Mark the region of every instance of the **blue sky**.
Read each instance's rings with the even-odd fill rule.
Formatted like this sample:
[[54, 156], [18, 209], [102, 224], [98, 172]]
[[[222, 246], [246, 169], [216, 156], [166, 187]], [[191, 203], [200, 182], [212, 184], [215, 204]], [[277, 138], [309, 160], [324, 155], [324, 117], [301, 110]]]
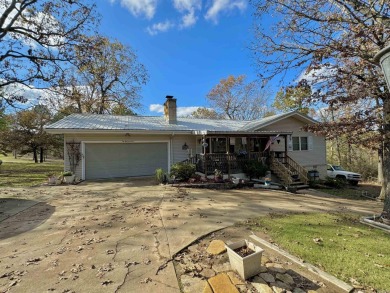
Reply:
[[142, 110], [137, 112], [142, 115], [160, 115], [161, 113], [150, 111], [150, 106], [163, 103], [166, 95], [172, 95], [177, 98], [179, 107], [207, 106], [206, 95], [220, 80], [231, 74], [235, 75], [246, 74], [249, 80], [256, 80], [257, 74], [249, 47], [253, 34], [251, 30], [253, 21], [251, 7], [246, 0], [214, 0], [210, 1], [194, 0], [175, 0], [171, 1], [145, 0], [99, 0], [97, 4], [98, 11], [102, 17], [100, 32], [106, 36], [117, 39], [123, 43], [130, 46], [136, 51], [140, 62], [146, 66], [150, 77], [148, 84], [143, 87], [141, 102], [144, 106]]

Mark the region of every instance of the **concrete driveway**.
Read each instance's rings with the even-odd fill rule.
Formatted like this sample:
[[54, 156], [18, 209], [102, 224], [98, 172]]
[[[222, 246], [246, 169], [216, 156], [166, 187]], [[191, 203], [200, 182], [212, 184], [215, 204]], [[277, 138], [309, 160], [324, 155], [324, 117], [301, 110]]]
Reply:
[[1, 189], [0, 202], [0, 258], [0, 292], [180, 292], [173, 265], [170, 261], [171, 256], [205, 234], [231, 225], [238, 221], [272, 212], [285, 211], [355, 211], [364, 214], [380, 213], [382, 207], [379, 202], [342, 200], [318, 194], [312, 195], [250, 189], [223, 191], [199, 189], [185, 189], [155, 185], [152, 179], [131, 179], [120, 181], [87, 182], [74, 186], [60, 186], [17, 189]]

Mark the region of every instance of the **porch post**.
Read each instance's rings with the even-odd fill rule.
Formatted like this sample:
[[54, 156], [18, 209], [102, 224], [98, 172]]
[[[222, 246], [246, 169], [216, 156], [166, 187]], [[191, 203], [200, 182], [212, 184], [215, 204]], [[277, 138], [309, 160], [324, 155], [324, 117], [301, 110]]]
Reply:
[[287, 142], [288, 135], [284, 135], [285, 145], [285, 158], [287, 158], [288, 154], [288, 140]]
[[226, 150], [228, 169], [228, 177], [229, 179], [231, 175], [230, 168], [230, 150], [229, 152], [230, 148], [230, 137], [227, 136], [226, 139]]

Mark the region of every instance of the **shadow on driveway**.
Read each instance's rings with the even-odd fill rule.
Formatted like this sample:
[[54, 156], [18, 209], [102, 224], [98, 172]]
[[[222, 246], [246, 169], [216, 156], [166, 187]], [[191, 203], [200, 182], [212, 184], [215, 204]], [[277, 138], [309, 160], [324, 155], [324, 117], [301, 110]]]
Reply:
[[117, 185], [120, 187], [136, 187], [149, 186], [158, 185], [154, 176], [145, 176], [143, 177], [120, 177], [116, 178], [98, 179], [93, 179], [84, 181], [79, 184], [79, 185], [83, 186], [100, 187], [105, 187], [105, 188], [110, 185]]
[[12, 237], [17, 235], [34, 229], [46, 221], [55, 211], [56, 208], [44, 202], [40, 202], [32, 200], [9, 198], [0, 198], [0, 240]]

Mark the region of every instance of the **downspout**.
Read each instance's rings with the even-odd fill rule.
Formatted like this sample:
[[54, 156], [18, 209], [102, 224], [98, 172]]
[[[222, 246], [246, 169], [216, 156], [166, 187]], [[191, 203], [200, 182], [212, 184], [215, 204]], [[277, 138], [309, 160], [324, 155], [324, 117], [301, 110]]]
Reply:
[[173, 131], [170, 137], [170, 151], [169, 149], [171, 156], [170, 156], [169, 169], [170, 167], [174, 161], [174, 156], [173, 145], [173, 141], [174, 133]]
[[202, 137], [202, 143], [204, 158], [203, 164], [203, 168], [205, 173], [205, 177], [207, 178], [207, 163], [206, 148], [204, 145], [205, 142], [206, 144], [206, 138], [204, 134]]
[[227, 135], [226, 140], [226, 144], [227, 156], [228, 172], [228, 178], [232, 177], [231, 176], [230, 165], [230, 150], [229, 152], [230, 146], [230, 139]]

